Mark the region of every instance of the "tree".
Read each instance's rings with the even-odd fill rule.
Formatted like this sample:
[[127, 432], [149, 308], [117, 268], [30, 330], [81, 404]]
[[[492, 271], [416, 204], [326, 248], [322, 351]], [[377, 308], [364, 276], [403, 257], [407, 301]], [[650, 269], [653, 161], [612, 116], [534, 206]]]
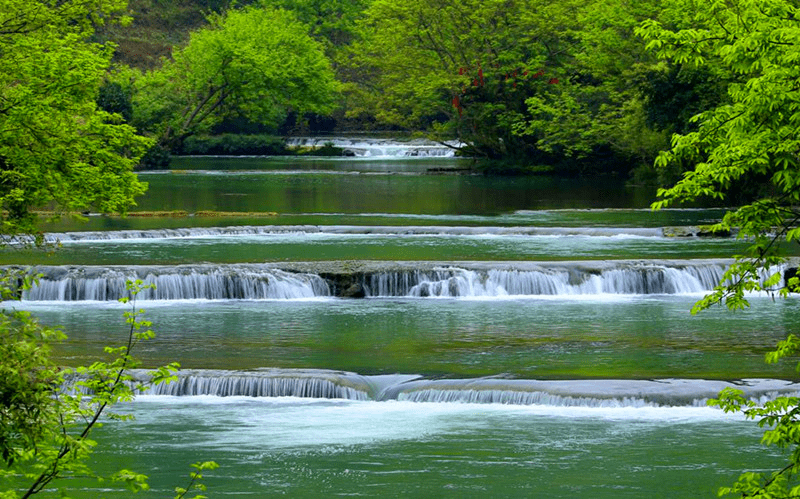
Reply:
[[[100, 424], [100, 417], [125, 417], [107, 413], [108, 409], [117, 402], [131, 400], [135, 392], [143, 387], [128, 372], [141, 364], [131, 355], [137, 344], [154, 336], [147, 321], [141, 320], [142, 311], [135, 308], [135, 296], [147, 286], [138, 281], [128, 283], [132, 310], [124, 314], [129, 328], [126, 342], [122, 346], [104, 349], [112, 357], [109, 362], [99, 361], [89, 366], [68, 369], [55, 365], [49, 354], [50, 345], [66, 337], [58, 330], [41, 326], [28, 312], [4, 311], [0, 315], [0, 333], [3, 362], [0, 366], [0, 429], [0, 478], [11, 480], [12, 489], [0, 492], [0, 497], [11, 499], [19, 497], [27, 498], [42, 491], [56, 479], [76, 475], [95, 476], [85, 462], [96, 443], [91, 438], [91, 431]], [[121, 470], [112, 476], [113, 480], [124, 482], [133, 491], [147, 489], [146, 476], [127, 470]], [[165, 382], [173, 378], [177, 363], [159, 368], [151, 374], [150, 383]], [[5, 280], [2, 289], [4, 300], [14, 285]], [[26, 276], [24, 285], [30, 285], [30, 278]], [[194, 476], [189, 488], [194, 486]], [[130, 298], [122, 298], [126, 304]]]
[[99, 109], [95, 102], [113, 51], [113, 46], [91, 43], [92, 28], [99, 24], [124, 20], [125, 0], [64, 0], [57, 2], [38, 0], [3, 0], [0, 4], [0, 109], [0, 234], [7, 235], [34, 231], [36, 220], [33, 209], [50, 208], [60, 213], [93, 209], [103, 212], [124, 212], [147, 187], [131, 171], [150, 142], [140, 136], [117, 115]]
[[297, 21], [290, 12], [251, 6], [209, 16], [210, 26], [192, 33], [188, 46], [174, 50], [172, 59], [164, 61], [160, 69], [149, 72], [137, 81], [134, 99], [134, 123], [154, 134], [163, 147], [175, 149], [189, 136], [207, 131], [225, 117], [240, 116], [261, 124], [277, 126], [290, 110], [299, 113], [326, 113], [334, 108], [337, 88], [332, 69], [320, 45], [309, 36], [307, 27]]
[[[603, 148], [630, 156], [640, 156], [643, 142], [650, 160], [655, 154], [653, 143], [664, 137], [646, 137], [642, 100], [635, 82], [640, 66], [651, 62], [632, 29], [655, 10], [656, 1], [638, 2], [635, 7], [622, 0], [594, 0], [590, 2], [541, 0], [486, 1], [418, 0], [400, 3], [387, 0], [376, 0], [368, 9], [361, 25], [363, 40], [355, 46], [355, 57], [367, 79], [350, 86], [354, 102], [362, 104], [349, 112], [373, 113], [379, 120], [411, 129], [432, 129], [435, 139], [457, 138], [468, 145], [466, 152], [479, 156], [535, 164], [552, 163], [595, 155]], [[631, 131], [639, 134], [634, 141]]]
[[[800, 290], [796, 269], [781, 272], [785, 246], [800, 243], [800, 85], [800, 8], [791, 0], [730, 0], [699, 3], [688, 0], [675, 0], [668, 5], [675, 12], [692, 13], [691, 26], [678, 30], [671, 30], [654, 21], [645, 22], [638, 31], [652, 51], [679, 64], [710, 68], [727, 82], [727, 96], [724, 102], [695, 116], [696, 130], [672, 137], [672, 148], [658, 156], [657, 164], [663, 167], [676, 163], [693, 166], [674, 187], [659, 190], [660, 199], [652, 206], [657, 209], [678, 203], [705, 200], [736, 203], [739, 207], [728, 210], [713, 230], [738, 230], [739, 237], [752, 241], [746, 253], [738, 256], [714, 291], [693, 306], [693, 314], [720, 302], [732, 310], [748, 307], [747, 293], [758, 291], [784, 296]], [[734, 486], [722, 489], [720, 493], [762, 498], [797, 497], [800, 493], [800, 398], [783, 396], [763, 404], [744, 399], [740, 391], [726, 389], [714, 403], [727, 411], [740, 411], [766, 429], [762, 442], [791, 450], [786, 467], [768, 474], [744, 473]], [[770, 363], [800, 353], [800, 337], [792, 333], [765, 359]]]
[[[0, 357], [3, 361], [0, 365], [0, 461], [12, 467], [18, 461], [23, 449], [34, 448], [55, 416], [51, 387], [58, 385], [58, 369], [50, 361], [49, 348], [52, 343], [63, 339], [63, 333], [53, 328], [38, 327], [29, 314], [22, 312], [0, 313]], [[16, 282], [11, 282], [11, 276], [7, 274], [0, 285], [3, 300], [13, 298], [8, 291], [16, 287]]]
[[563, 15], [551, 21], [549, 15], [556, 3], [543, 0], [489, 1], [415, 0], [404, 2], [377, 0], [370, 5], [361, 24], [361, 39], [354, 48], [355, 61], [363, 78], [350, 87], [352, 103], [351, 115], [366, 114], [375, 116], [379, 121], [411, 129], [433, 129], [434, 137], [444, 139], [458, 138], [467, 143], [471, 154], [492, 158], [537, 153], [529, 141], [513, 134], [511, 126], [525, 115], [525, 98], [558, 78], [552, 67], [558, 63], [564, 41], [558, 35]]
[[310, 28], [310, 34], [325, 47], [329, 57], [335, 62], [337, 50], [353, 41], [356, 21], [360, 17], [369, 2], [365, 0], [260, 0], [260, 6], [287, 10], [292, 12], [298, 20]]
[[[0, 0], [0, 198], [1, 244], [18, 235], [36, 231], [35, 209], [46, 208], [64, 211], [95, 209], [105, 212], [124, 212], [146, 188], [131, 170], [150, 143], [122, 121], [122, 116], [98, 108], [97, 101], [111, 102], [98, 91], [106, 75], [113, 47], [91, 42], [95, 26], [124, 20], [126, 0]], [[137, 342], [153, 336], [135, 308], [126, 316], [129, 327], [127, 341], [120, 347], [106, 349], [112, 359], [69, 370], [53, 363], [49, 347], [65, 338], [62, 331], [40, 325], [29, 313], [6, 309], [0, 310], [0, 477], [4, 486], [10, 481], [11, 490], [0, 490], [0, 498], [30, 497], [65, 475], [92, 474], [85, 461], [93, 446], [91, 431], [114, 403], [132, 397], [135, 387], [127, 371], [138, 364], [131, 354]], [[0, 274], [0, 305], [7, 307], [31, 281], [31, 276], [5, 271]], [[112, 478], [125, 482], [133, 491], [146, 488], [145, 476], [123, 469]], [[190, 490], [198, 490], [202, 476], [195, 472], [186, 488], [177, 490], [181, 498]], [[156, 370], [152, 381], [168, 380], [176, 364]], [[210, 463], [197, 463], [198, 471], [214, 468]], [[135, 296], [142, 283], [132, 283], [129, 290]]]
[[656, 16], [660, 2], [652, 1], [629, 2], [625, 0], [597, 0], [581, 3], [561, 15], [574, 20], [566, 32], [559, 35], [571, 41], [560, 65], [558, 85], [550, 85], [526, 99], [527, 111], [525, 119], [514, 125], [516, 133], [535, 138], [537, 147], [560, 158], [571, 158], [581, 170], [593, 172], [614, 171], [623, 172], [632, 167], [651, 163], [658, 151], [668, 145], [668, 134], [652, 127], [647, 118], [648, 103], [646, 97], [647, 86], [642, 84], [642, 75], [654, 71], [655, 59], [644, 49], [634, 30], [642, 20]]

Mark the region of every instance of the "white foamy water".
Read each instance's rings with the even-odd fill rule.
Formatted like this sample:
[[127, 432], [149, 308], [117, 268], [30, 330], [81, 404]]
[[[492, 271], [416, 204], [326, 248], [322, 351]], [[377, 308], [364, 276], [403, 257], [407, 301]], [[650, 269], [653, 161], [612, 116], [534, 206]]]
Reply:
[[[439, 264], [434, 262], [373, 264], [367, 267], [355, 269], [356, 273], [349, 277], [351, 284], [361, 285], [367, 297], [468, 298], [538, 297], [558, 296], [563, 297], [617, 295], [694, 295], [710, 291], [720, 280], [726, 268], [726, 261], [690, 261], [640, 262], [634, 261], [586, 262], [520, 262], [488, 263], [474, 262]], [[140, 300], [256, 300], [273, 299], [294, 300], [338, 296], [334, 283], [326, 278], [325, 264], [307, 264], [318, 269], [319, 273], [277, 268], [281, 264], [251, 264], [217, 265], [202, 264], [173, 266], [66, 266], [36, 267], [31, 271], [43, 275], [31, 289], [23, 292], [22, 299], [30, 301], [108, 301], [127, 296], [126, 281], [138, 279], [156, 286], [145, 290], [138, 295]], [[329, 271], [337, 275], [336, 266]], [[783, 272], [783, 267], [779, 267], [773, 271]]]
[[374, 159], [397, 158], [430, 158], [434, 157], [449, 158], [454, 157], [457, 149], [464, 145], [454, 141], [439, 143], [423, 139], [413, 139], [405, 141], [389, 139], [350, 137], [297, 137], [286, 140], [289, 147], [321, 147], [329, 144], [342, 149], [345, 155], [356, 158]]

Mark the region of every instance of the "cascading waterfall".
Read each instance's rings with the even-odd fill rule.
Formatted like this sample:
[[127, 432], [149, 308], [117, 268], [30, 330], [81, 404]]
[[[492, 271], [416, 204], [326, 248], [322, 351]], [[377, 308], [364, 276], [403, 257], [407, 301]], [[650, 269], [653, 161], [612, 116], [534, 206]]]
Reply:
[[497, 296], [516, 295], [523, 296], [556, 295], [627, 294], [656, 294], [701, 293], [711, 290], [719, 281], [725, 270], [724, 264], [709, 264], [672, 267], [661, 265], [623, 265], [619, 268], [601, 269], [557, 268], [534, 270], [509, 270], [493, 269], [483, 272], [452, 267], [429, 271], [402, 271], [378, 273], [365, 277], [363, 285], [368, 296], [462, 297], [467, 296]]
[[708, 292], [721, 280], [728, 263], [719, 261], [656, 263], [615, 261], [611, 262], [566, 262], [532, 265], [525, 262], [509, 263], [501, 265], [481, 264], [438, 266], [427, 264], [406, 264], [406, 268], [383, 270], [380, 263], [373, 264], [369, 270], [338, 271], [326, 272], [320, 264], [286, 265], [286, 269], [274, 268], [281, 264], [223, 265], [190, 265], [174, 267], [144, 266], [118, 267], [35, 267], [32, 272], [43, 274], [36, 285], [22, 294], [23, 301], [103, 301], [116, 300], [127, 295], [126, 280], [140, 279], [146, 284], [154, 284], [156, 289], [144, 289], [138, 297], [144, 300], [228, 299], [247, 300], [272, 299], [299, 299], [336, 296], [356, 284], [360, 285], [366, 297], [477, 297], [695, 294]]
[[[540, 391], [488, 390], [419, 390], [400, 394], [398, 400], [422, 403], [462, 403], [485, 404], [522, 405], [542, 405], [564, 407], [601, 407], [605, 408], [632, 407], [656, 407], [661, 404], [634, 397], [610, 398], [579, 397], [563, 396]], [[692, 401], [690, 405], [701, 405], [703, 400]]]
[[509, 236], [513, 235], [539, 237], [619, 237], [662, 238], [665, 229], [661, 228], [567, 227], [521, 227], [411, 226], [369, 226], [337, 225], [327, 226], [305, 225], [266, 225], [256, 226], [205, 227], [164, 229], [68, 232], [43, 234], [45, 242], [53, 244], [87, 243], [105, 241], [116, 241], [209, 238], [220, 238], [236, 236], [268, 236], [292, 234], [377, 235], [436, 235], [459, 236]]
[[139, 393], [155, 395], [188, 396], [207, 395], [223, 397], [237, 396], [256, 397], [290, 397], [362, 400], [368, 400], [369, 385], [358, 376], [353, 374], [319, 373], [307, 373], [299, 372], [291, 374], [286, 373], [262, 372], [242, 373], [228, 372], [188, 372], [180, 376], [178, 380], [170, 383], [159, 383]]
[[647, 380], [567, 380], [556, 381], [480, 378], [476, 379], [432, 380], [413, 380], [387, 387], [381, 392], [380, 397], [385, 400], [395, 399], [415, 402], [450, 403], [469, 403], [519, 405], [542, 405], [568, 407], [614, 407], [705, 406], [708, 399], [716, 396], [723, 388], [734, 387], [743, 391], [745, 397], [753, 400], [774, 397], [778, 394], [795, 395], [800, 389], [800, 384], [779, 380], [760, 379], [733, 383], [719, 381], [679, 379]]
[[347, 156], [376, 158], [445, 157], [454, 157], [457, 147], [462, 146], [457, 142], [451, 142], [443, 144], [422, 139], [403, 141], [395, 139], [363, 138], [332, 137], [298, 137], [287, 139], [286, 144], [291, 147], [319, 147], [329, 144], [342, 149]]
[[732, 387], [742, 390], [746, 397], [752, 400], [761, 400], [781, 395], [796, 396], [800, 390], [800, 384], [782, 380], [768, 379], [749, 380], [734, 382], [686, 379], [640, 380], [530, 380], [490, 378], [429, 380], [416, 375], [385, 375], [369, 376], [348, 372], [321, 370], [264, 369], [253, 371], [184, 370], [177, 372], [178, 380], [147, 387], [148, 373], [143, 370], [131, 371], [137, 385], [142, 382], [146, 388], [137, 391], [138, 395], [183, 397], [202, 396], [231, 397], [291, 397], [383, 402], [395, 400], [422, 403], [453, 403], [556, 406], [561, 407], [600, 407], [604, 408], [627, 407], [682, 407], [705, 406], [708, 398], [715, 397], [722, 389]]
[[121, 269], [113, 268], [70, 268], [52, 267], [33, 270], [44, 274], [32, 288], [23, 293], [22, 300], [75, 301], [91, 300], [100, 301], [117, 300], [127, 295], [126, 280], [140, 279], [146, 284], [154, 284], [155, 288], [144, 289], [137, 297], [142, 300], [223, 299], [296, 299], [329, 296], [331, 292], [326, 282], [317, 275], [289, 272], [265, 267], [251, 266], [186, 266], [182, 267], [134, 267]]

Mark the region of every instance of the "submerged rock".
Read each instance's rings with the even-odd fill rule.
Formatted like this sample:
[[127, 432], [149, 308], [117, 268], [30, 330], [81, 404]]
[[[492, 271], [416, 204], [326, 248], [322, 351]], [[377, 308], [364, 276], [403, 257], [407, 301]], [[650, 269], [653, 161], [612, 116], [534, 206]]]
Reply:
[[340, 297], [345, 298], [354, 298], [354, 299], [366, 297], [366, 291], [361, 283], [353, 283], [339, 294]]

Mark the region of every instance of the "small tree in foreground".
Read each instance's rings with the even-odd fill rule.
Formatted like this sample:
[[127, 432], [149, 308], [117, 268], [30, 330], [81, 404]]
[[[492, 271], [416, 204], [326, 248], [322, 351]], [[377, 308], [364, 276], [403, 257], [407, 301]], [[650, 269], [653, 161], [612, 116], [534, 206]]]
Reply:
[[[126, 342], [118, 347], [106, 347], [105, 351], [111, 356], [111, 361], [98, 361], [75, 369], [59, 368], [49, 356], [49, 345], [66, 337], [58, 330], [42, 326], [26, 312], [3, 312], [0, 316], [3, 362], [0, 366], [0, 440], [0, 478], [11, 480], [12, 488], [0, 493], [3, 498], [26, 498], [45, 490], [54, 480], [70, 476], [87, 476], [99, 478], [85, 463], [96, 443], [91, 437], [92, 430], [100, 424], [101, 417], [127, 420], [127, 416], [110, 413], [107, 409], [119, 402], [132, 400], [136, 391], [145, 387], [128, 373], [141, 364], [131, 354], [138, 343], [154, 337], [149, 321], [141, 319], [142, 310], [136, 309], [135, 296], [147, 286], [140, 281], [128, 282], [126, 287], [133, 299], [121, 298], [122, 303], [131, 303], [131, 310], [124, 313], [128, 329]], [[129, 470], [121, 470], [108, 478], [122, 482], [133, 491], [147, 489], [146, 476]], [[172, 380], [179, 365], [174, 363], [152, 371], [148, 384]]]
[[[695, 131], [673, 137], [671, 150], [662, 153], [657, 160], [657, 166], [675, 165], [692, 167], [675, 186], [659, 191], [660, 200], [653, 204], [654, 210], [684, 202], [712, 199], [740, 206], [727, 212], [713, 230], [738, 230], [739, 237], [751, 241], [746, 253], [738, 256], [714, 291], [694, 305], [693, 314], [720, 302], [733, 310], [748, 307], [747, 293], [759, 291], [781, 296], [800, 291], [796, 269], [781, 267], [786, 248], [800, 242], [800, 70], [800, 8], [791, 0], [718, 0], [706, 2], [675, 0], [668, 4], [669, 18], [681, 13], [691, 27], [680, 30], [669, 30], [654, 20], [644, 23], [637, 32], [647, 40], [647, 47], [676, 64], [694, 66], [709, 66], [728, 83], [727, 101], [694, 117]], [[742, 412], [766, 429], [762, 442], [790, 450], [786, 466], [769, 474], [744, 473], [733, 486], [720, 489], [720, 495], [739, 494], [745, 497], [771, 498], [800, 497], [800, 398], [781, 397], [761, 405], [744, 399], [740, 390], [725, 390], [712, 403], [729, 412]], [[792, 333], [766, 356], [767, 363], [800, 354], [800, 337]]]

